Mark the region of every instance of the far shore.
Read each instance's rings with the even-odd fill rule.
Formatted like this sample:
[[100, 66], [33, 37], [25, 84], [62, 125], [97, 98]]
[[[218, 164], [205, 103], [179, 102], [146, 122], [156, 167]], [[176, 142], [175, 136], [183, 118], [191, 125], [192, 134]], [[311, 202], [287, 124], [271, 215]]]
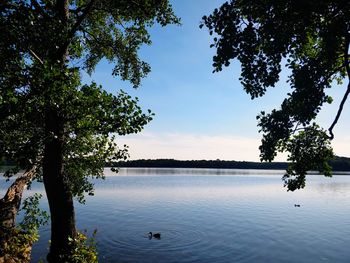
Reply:
[[[141, 159], [137, 160], [133, 160], [117, 162], [113, 164], [113, 166], [120, 167], [126, 167], [130, 168], [134, 167], [145, 168], [202, 168], [225, 169], [248, 169], [271, 170], [285, 170], [288, 166], [288, 162], [260, 162], [238, 161], [216, 160], [186, 160], [164, 159]], [[350, 158], [344, 157], [337, 157], [330, 162], [334, 173], [345, 172], [350, 172]], [[107, 166], [112, 166], [111, 164], [107, 164]]]
[[[106, 167], [135, 168], [186, 168], [193, 169], [191, 168], [212, 169], [239, 169], [262, 170], [285, 170], [288, 166], [288, 162], [258, 162], [244, 161], [212, 160], [186, 160], [164, 159], [141, 159], [135, 160], [122, 161], [111, 164], [107, 162]], [[332, 166], [333, 174], [337, 174], [346, 172], [350, 172], [350, 158], [344, 157], [336, 157], [334, 160], [330, 161], [330, 165]], [[2, 173], [9, 169], [14, 167], [12, 163], [4, 163], [0, 165], [0, 173]]]

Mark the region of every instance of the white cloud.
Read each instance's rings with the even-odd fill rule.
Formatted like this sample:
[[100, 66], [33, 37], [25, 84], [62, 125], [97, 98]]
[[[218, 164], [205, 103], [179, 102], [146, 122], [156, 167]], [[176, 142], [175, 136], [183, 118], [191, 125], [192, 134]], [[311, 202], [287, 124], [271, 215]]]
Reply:
[[332, 143], [333, 148], [336, 155], [346, 157], [350, 157], [350, 136], [340, 136], [336, 135], [334, 140]]
[[[217, 135], [214, 136], [204, 135], [173, 133], [159, 134], [161, 133], [149, 133], [145, 132], [140, 134], [122, 137], [118, 138], [119, 144], [127, 144], [130, 148], [131, 159], [146, 159], [169, 158], [184, 160], [198, 160], [203, 159], [212, 160], [219, 159], [223, 160], [250, 161], [259, 161], [259, 152], [258, 148], [260, 144], [260, 139], [239, 136]], [[279, 160], [286, 160], [282, 156], [276, 159]]]
[[[218, 159], [225, 160], [248, 161], [259, 161], [259, 152], [260, 138], [224, 135], [204, 135], [176, 133], [160, 133], [144, 132], [140, 134], [126, 136], [118, 138], [118, 145], [128, 144], [131, 159], [152, 159], [169, 158], [181, 160], [202, 160], [200, 159], [213, 160]], [[350, 156], [350, 136], [337, 136], [332, 143], [335, 153], [339, 156]], [[285, 161], [287, 154], [279, 154], [274, 161]]]

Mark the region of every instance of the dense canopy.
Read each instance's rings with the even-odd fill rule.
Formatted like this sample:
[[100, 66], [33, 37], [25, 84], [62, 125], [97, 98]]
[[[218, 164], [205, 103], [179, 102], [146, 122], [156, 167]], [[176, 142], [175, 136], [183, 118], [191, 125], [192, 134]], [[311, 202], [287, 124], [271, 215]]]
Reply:
[[108, 0], [5, 0], [0, 2], [0, 159], [12, 160], [17, 166], [5, 174], [9, 176], [17, 172], [19, 168], [28, 169], [37, 164], [39, 168], [36, 177], [43, 180], [50, 207], [52, 233], [51, 237], [50, 262], [64, 261], [60, 255], [67, 254], [70, 249], [67, 239], [76, 237], [74, 210], [72, 198], [75, 195], [81, 202], [85, 193], [93, 194], [93, 185], [89, 182], [88, 177], [103, 177], [103, 167], [106, 162], [113, 162], [127, 157], [127, 148], [117, 146], [115, 136], [139, 132], [151, 119], [153, 114], [149, 111], [144, 113], [137, 104], [137, 100], [122, 92], [116, 95], [108, 93], [96, 83], [82, 83], [81, 76], [82, 71], [92, 74], [97, 64], [104, 59], [115, 65], [111, 74], [131, 82], [136, 87], [140, 86], [141, 80], [150, 70], [150, 66], [138, 57], [138, 50], [144, 44], [151, 44], [148, 29], [157, 22], [162, 26], [179, 22], [167, 0], [112, 1]]
[[332, 103], [332, 99], [325, 90], [350, 78], [349, 53], [350, 29], [350, 2], [345, 0], [305, 1], [270, 1], [232, 0], [225, 3], [210, 15], [203, 17], [201, 27], [206, 26], [213, 37], [212, 47], [216, 48], [216, 54], [213, 58], [214, 73], [230, 65], [232, 59], [237, 59], [241, 64], [241, 75], [240, 80], [245, 90], [253, 99], [264, 95], [268, 87], [273, 87], [279, 80], [281, 71], [284, 67], [288, 68], [290, 73], [288, 81], [291, 91], [284, 100], [280, 108], [269, 113], [261, 112], [258, 118], [260, 130], [263, 134], [260, 157], [262, 161], [272, 161], [279, 150], [289, 152], [288, 159], [291, 163], [284, 177], [285, 182], [289, 190], [294, 190], [305, 186], [305, 176], [308, 170], [318, 170], [328, 175], [332, 175], [327, 161], [332, 158], [333, 153], [330, 142], [334, 137], [333, 129], [338, 120], [345, 102], [350, 91], [349, 83], [343, 99], [339, 105], [339, 110], [328, 130], [323, 129], [315, 123], [315, 119], [321, 108], [326, 103]]

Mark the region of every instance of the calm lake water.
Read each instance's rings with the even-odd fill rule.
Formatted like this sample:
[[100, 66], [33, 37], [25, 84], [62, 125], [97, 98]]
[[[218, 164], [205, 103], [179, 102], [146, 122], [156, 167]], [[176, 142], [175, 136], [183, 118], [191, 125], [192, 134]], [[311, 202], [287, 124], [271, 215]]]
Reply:
[[[87, 229], [90, 234], [96, 228], [100, 262], [128, 262], [132, 263], [163, 262], [231, 262], [350, 262], [350, 176], [338, 175], [328, 178], [317, 175], [309, 175], [306, 189], [294, 192], [287, 192], [281, 180], [282, 171], [202, 169], [163, 169], [123, 168], [116, 176], [106, 169], [106, 180], [96, 181], [96, 196], [87, 198], [87, 205], [76, 205], [77, 221], [79, 229]], [[40, 258], [44, 258], [47, 251], [49, 236], [49, 226], [41, 229], [41, 240], [34, 246], [32, 262], [37, 262]], [[148, 231], [161, 232], [161, 240], [148, 239], [147, 235]], [[33, 190], [42, 192], [42, 186], [34, 185]]]

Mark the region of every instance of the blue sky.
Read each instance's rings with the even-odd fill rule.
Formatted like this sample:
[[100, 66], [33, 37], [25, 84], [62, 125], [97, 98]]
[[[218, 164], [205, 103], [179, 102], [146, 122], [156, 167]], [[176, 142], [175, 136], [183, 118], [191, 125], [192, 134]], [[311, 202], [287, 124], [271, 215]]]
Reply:
[[[215, 50], [210, 48], [210, 38], [208, 32], [205, 28], [199, 30], [199, 24], [203, 15], [207, 15], [225, 1], [217, 0], [171, 0], [175, 13], [182, 19], [182, 26], [155, 27], [150, 30], [153, 43], [151, 46], [144, 46], [140, 51], [141, 58], [148, 62], [152, 66], [152, 71], [147, 78], [143, 80], [141, 88], [134, 90], [129, 83], [121, 81], [111, 76], [111, 66], [104, 62], [100, 63], [92, 77], [97, 83], [102, 84], [104, 88], [114, 93], [121, 89], [139, 98], [141, 106], [145, 109], [150, 109], [156, 114], [154, 120], [139, 134], [120, 137], [120, 144], [128, 144], [130, 148], [131, 159], [150, 158], [202, 159], [243, 160], [259, 161], [259, 148], [260, 138], [255, 117], [262, 110], [268, 111], [279, 106], [285, 95], [288, 91], [288, 87], [285, 83], [287, 72], [282, 72], [281, 80], [275, 88], [270, 89], [264, 97], [252, 101], [244, 91], [238, 80], [240, 72], [240, 66], [238, 62], [231, 63], [230, 67], [219, 73], [212, 73], [212, 57]], [[350, 134], [349, 107], [346, 106], [339, 124], [335, 130], [336, 138], [333, 145], [337, 154], [344, 156], [350, 156]], [[336, 111], [336, 105], [325, 107], [319, 116], [319, 120], [326, 128], [330, 125]], [[345, 91], [344, 86], [335, 87], [331, 94], [334, 98], [336, 104]], [[286, 155], [279, 155], [276, 160], [284, 160]]]

